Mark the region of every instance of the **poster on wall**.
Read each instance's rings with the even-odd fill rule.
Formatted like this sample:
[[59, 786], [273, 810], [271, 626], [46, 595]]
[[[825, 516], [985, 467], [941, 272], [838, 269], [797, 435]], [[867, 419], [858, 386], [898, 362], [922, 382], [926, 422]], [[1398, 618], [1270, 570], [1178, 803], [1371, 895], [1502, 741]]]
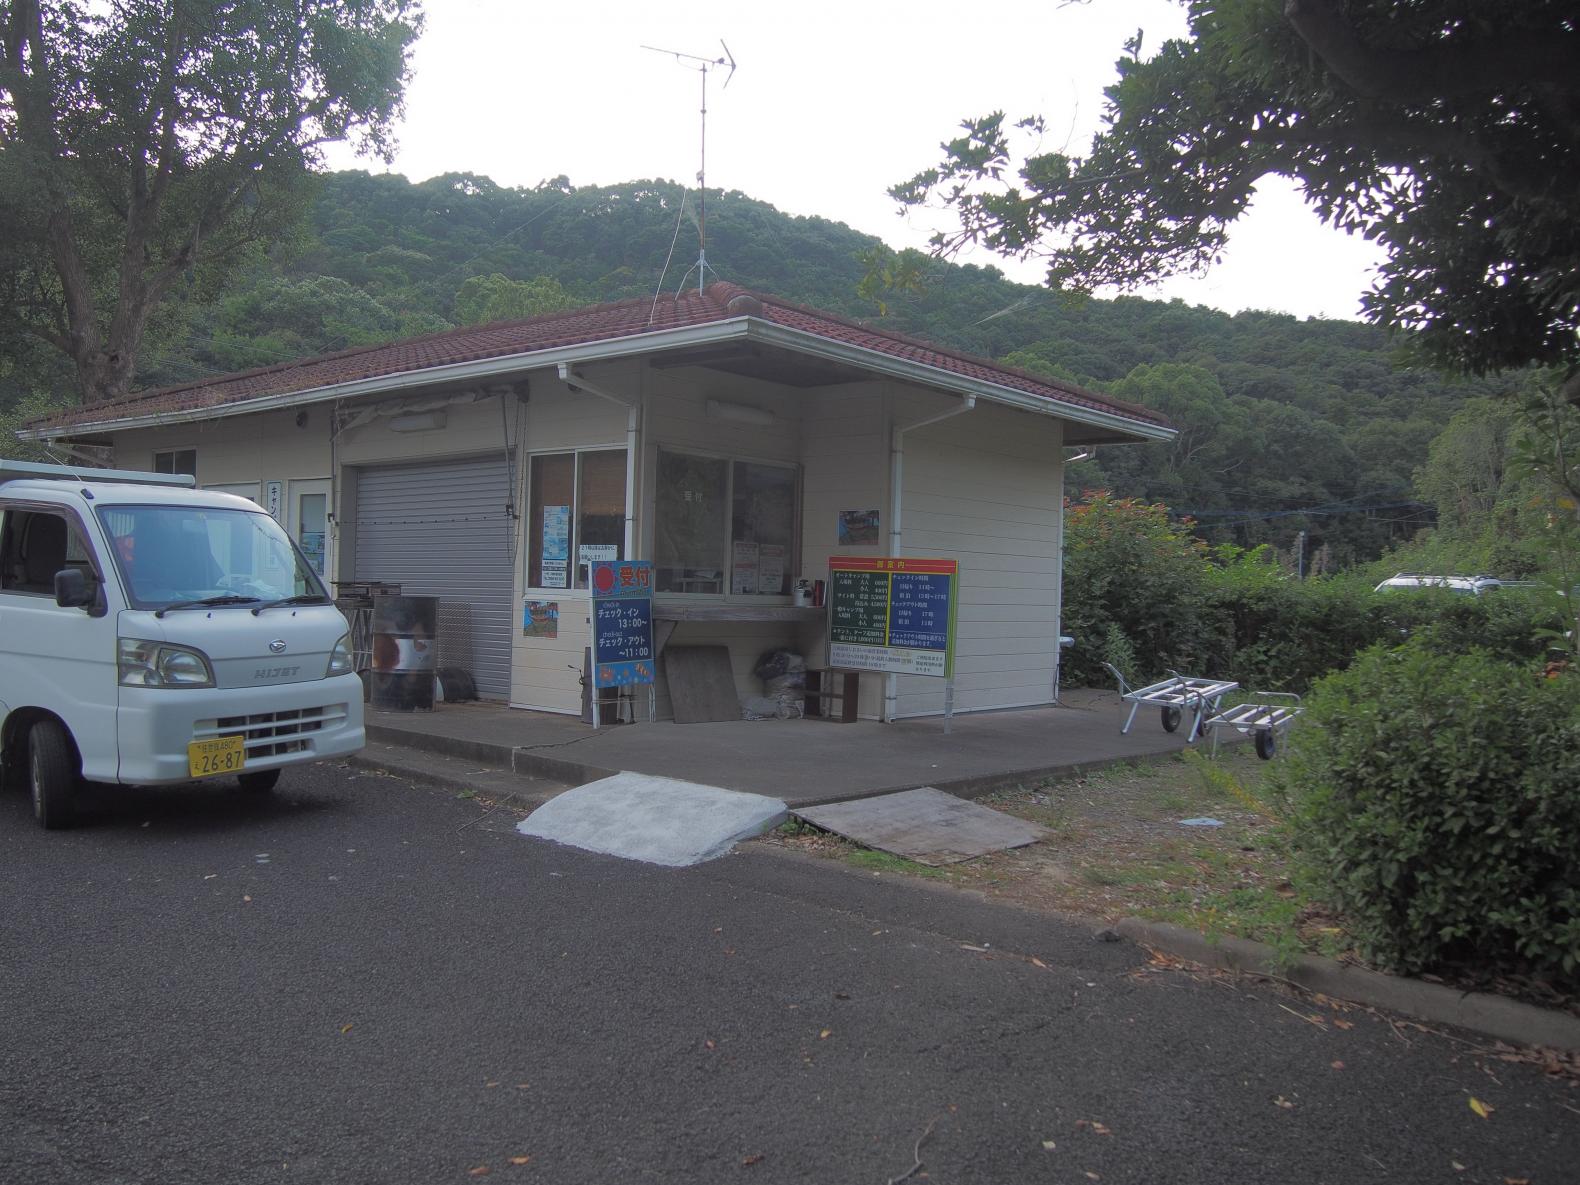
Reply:
[[558, 588], [568, 587], [570, 516], [570, 505], [549, 505], [543, 507], [542, 582], [543, 587]]
[[619, 560], [619, 544], [582, 544], [578, 549], [578, 579], [589, 574], [591, 564], [595, 562], [609, 562]]
[[759, 590], [758, 583], [760, 559], [759, 544], [753, 543], [735, 542], [732, 546], [732, 566], [731, 589], [732, 594], [756, 594]]
[[524, 605], [522, 633], [526, 637], [553, 639], [558, 638], [559, 601], [525, 600]]
[[784, 586], [787, 548], [783, 545], [775, 544], [761, 544], [759, 550], [759, 560], [757, 580], [757, 592], [767, 595], [777, 595], [787, 591]]
[[879, 541], [880, 521], [880, 512], [876, 510], [843, 510], [838, 512], [838, 524], [837, 541], [839, 546], [862, 546], [877, 545]]

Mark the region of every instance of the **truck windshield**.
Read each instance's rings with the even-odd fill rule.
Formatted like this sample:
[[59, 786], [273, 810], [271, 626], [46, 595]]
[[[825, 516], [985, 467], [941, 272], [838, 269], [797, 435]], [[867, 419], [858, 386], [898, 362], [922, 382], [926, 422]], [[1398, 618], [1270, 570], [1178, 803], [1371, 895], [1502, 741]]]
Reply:
[[177, 505], [117, 505], [98, 507], [98, 516], [111, 544], [111, 552], [132, 606], [141, 609], [168, 607], [171, 603], [226, 597], [221, 603], [241, 605], [304, 596], [325, 596], [323, 586], [279, 524], [264, 511]]

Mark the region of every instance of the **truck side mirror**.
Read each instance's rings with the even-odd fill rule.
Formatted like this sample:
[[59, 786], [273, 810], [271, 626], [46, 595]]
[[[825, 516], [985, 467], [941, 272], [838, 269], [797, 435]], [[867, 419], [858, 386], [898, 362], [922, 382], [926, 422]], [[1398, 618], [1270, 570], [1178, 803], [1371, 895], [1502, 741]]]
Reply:
[[95, 599], [93, 591], [89, 587], [83, 572], [75, 568], [66, 568], [55, 573], [54, 580], [56, 604], [62, 607], [87, 607], [92, 605]]

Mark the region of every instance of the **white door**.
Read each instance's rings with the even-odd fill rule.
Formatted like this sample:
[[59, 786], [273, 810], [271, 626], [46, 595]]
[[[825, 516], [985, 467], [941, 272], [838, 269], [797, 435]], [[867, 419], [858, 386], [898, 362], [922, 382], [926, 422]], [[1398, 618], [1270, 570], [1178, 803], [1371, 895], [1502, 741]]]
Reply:
[[329, 479], [292, 480], [289, 485], [287, 530], [299, 546], [316, 573], [327, 582], [333, 569], [329, 524], [331, 483]]

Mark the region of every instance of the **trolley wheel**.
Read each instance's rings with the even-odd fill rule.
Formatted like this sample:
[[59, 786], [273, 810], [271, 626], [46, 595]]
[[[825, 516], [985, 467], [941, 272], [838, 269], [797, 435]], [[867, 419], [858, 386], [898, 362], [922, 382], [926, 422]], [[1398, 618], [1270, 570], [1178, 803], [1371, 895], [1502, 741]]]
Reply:
[[1177, 706], [1166, 706], [1161, 709], [1161, 721], [1163, 729], [1170, 734], [1178, 729], [1182, 720], [1182, 709]]
[[1269, 728], [1264, 730], [1259, 730], [1255, 733], [1254, 742], [1255, 750], [1258, 757], [1264, 760], [1270, 760], [1276, 752], [1276, 735], [1273, 729]]

